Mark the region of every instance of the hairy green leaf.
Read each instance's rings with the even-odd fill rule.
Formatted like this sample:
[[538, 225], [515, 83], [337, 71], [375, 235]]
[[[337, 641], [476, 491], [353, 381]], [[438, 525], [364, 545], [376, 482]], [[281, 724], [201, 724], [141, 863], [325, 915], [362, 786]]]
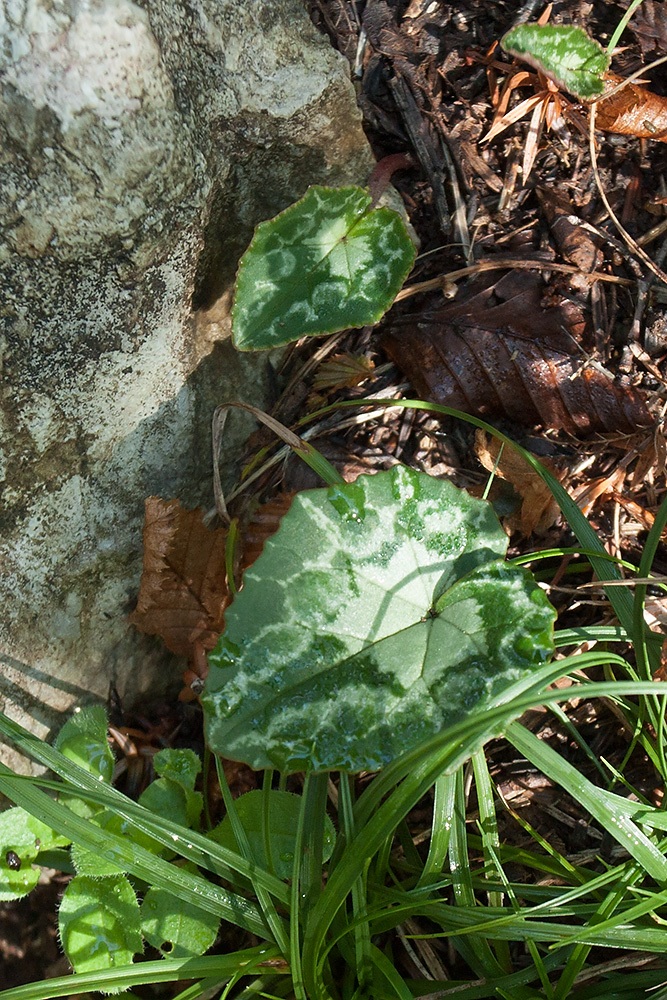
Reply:
[[[114, 758], [107, 740], [107, 716], [102, 706], [94, 705], [75, 710], [73, 714], [61, 728], [56, 738], [54, 745], [63, 755], [107, 784], [111, 783], [114, 765]], [[99, 807], [78, 797], [62, 792], [62, 802], [80, 817], [89, 818], [99, 811]]]
[[[209, 949], [215, 941], [220, 923], [220, 918], [162, 889], [150, 888], [144, 898], [141, 908], [141, 928], [145, 939], [166, 957], [175, 958], [188, 958], [201, 955]], [[196, 874], [196, 866], [187, 864], [186, 868]]]
[[132, 963], [135, 954], [142, 951], [139, 906], [132, 886], [124, 876], [97, 880], [85, 875], [77, 875], [72, 879], [64, 893], [59, 912], [59, 928], [62, 945], [75, 972], [99, 971]]
[[524, 24], [514, 28], [503, 37], [501, 44], [505, 51], [521, 59], [542, 72], [561, 87], [583, 100], [590, 100], [603, 92], [603, 79], [609, 65], [610, 58], [607, 52], [580, 27], [528, 24]]
[[259, 350], [280, 346], [308, 334], [332, 333], [342, 329], [376, 323], [392, 303], [414, 262], [415, 248], [399, 215], [388, 208], [371, 209], [371, 195], [360, 187], [348, 187], [337, 189], [313, 186], [302, 199], [275, 218], [259, 225], [239, 266], [232, 317], [233, 341], [239, 350]]
[[[130, 841], [155, 854], [161, 854], [164, 849], [159, 842], [134, 826], [129, 820], [109, 810], [104, 810], [91, 817], [91, 822], [102, 829]], [[127, 872], [128, 868], [117, 864], [96, 852], [91, 851], [74, 842], [71, 849], [71, 859], [78, 874], [85, 874], [95, 878], [105, 877]]]
[[284, 772], [303, 770], [375, 770], [466, 714], [480, 710], [488, 700], [545, 659], [551, 651], [554, 611], [529, 574], [500, 562], [508, 542], [490, 506], [447, 483], [397, 465], [392, 471], [357, 478], [356, 483], [300, 493], [258, 560], [245, 575], [244, 586], [227, 613], [227, 628], [209, 659], [210, 671], [203, 700], [211, 749], [259, 768], [274, 767]]
[[55, 742], [56, 748], [67, 757], [107, 783], [111, 782], [114, 764], [114, 759], [107, 740], [107, 719], [103, 708], [98, 705], [77, 709], [60, 730]]
[[0, 901], [19, 899], [29, 893], [36, 886], [40, 873], [39, 868], [33, 867], [32, 863], [40, 851], [68, 844], [67, 839], [61, 836], [20, 807], [13, 807], [0, 813]]

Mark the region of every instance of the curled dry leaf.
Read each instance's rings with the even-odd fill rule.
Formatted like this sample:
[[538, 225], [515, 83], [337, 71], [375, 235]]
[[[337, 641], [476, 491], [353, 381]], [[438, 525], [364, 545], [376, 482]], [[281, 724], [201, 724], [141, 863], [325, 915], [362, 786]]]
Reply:
[[[521, 505], [519, 510], [503, 519], [506, 528], [527, 537], [534, 533], [538, 535], [544, 534], [555, 522], [559, 514], [559, 507], [547, 485], [535, 471], [514, 449], [502, 446], [498, 439], [488, 436], [484, 431], [477, 429], [475, 441], [475, 452], [483, 467], [489, 472], [493, 472], [510, 484], [521, 499]], [[547, 458], [540, 458], [541, 463], [549, 469], [561, 482], [565, 475]]]
[[137, 607], [129, 619], [140, 631], [161, 637], [168, 649], [175, 653], [193, 658], [196, 644], [212, 650], [223, 627], [224, 610], [230, 600], [225, 573], [225, 530], [221, 528], [214, 531], [207, 529], [203, 523], [203, 510], [197, 509], [188, 511], [181, 508], [177, 499], [167, 501], [152, 496], [145, 501], [145, 513], [143, 570]]
[[[627, 85], [609, 98], [603, 98], [597, 103], [596, 120], [596, 127], [608, 132], [667, 142], [667, 98], [659, 96], [646, 88], [633, 83]], [[607, 74], [604, 88], [608, 91], [623, 82], [623, 78], [614, 74]]]
[[541, 425], [581, 435], [604, 431], [630, 432], [653, 423], [642, 396], [634, 387], [617, 383], [600, 365], [588, 363], [576, 341], [583, 331], [583, 317], [567, 299], [547, 308], [542, 306], [540, 280], [534, 275], [518, 273], [506, 277], [468, 299], [399, 319], [382, 335], [383, 346], [423, 398], [487, 418], [505, 417], [522, 425]]

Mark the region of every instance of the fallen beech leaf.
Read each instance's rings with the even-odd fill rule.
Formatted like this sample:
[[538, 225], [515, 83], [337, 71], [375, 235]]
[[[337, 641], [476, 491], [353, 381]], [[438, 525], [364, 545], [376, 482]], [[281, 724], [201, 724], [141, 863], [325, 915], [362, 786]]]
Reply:
[[[484, 431], [477, 429], [475, 441], [475, 452], [480, 462], [487, 471], [493, 472], [511, 485], [521, 498], [521, 506], [518, 512], [503, 518], [505, 526], [512, 532], [519, 532], [522, 536], [527, 537], [534, 533], [540, 535], [545, 533], [555, 522], [559, 514], [559, 507], [547, 485], [535, 471], [514, 449], [505, 446], [500, 454], [501, 444], [497, 439], [486, 435]], [[539, 460], [561, 481], [564, 475], [547, 457]]]
[[[602, 98], [597, 104], [596, 127], [605, 131], [667, 142], [667, 98], [659, 96], [646, 88], [633, 83], [627, 85], [617, 93], [608, 98]], [[605, 81], [605, 89], [609, 90], [622, 82], [623, 78], [614, 74], [607, 74]]]
[[212, 531], [203, 525], [201, 508], [188, 511], [181, 508], [177, 499], [167, 501], [152, 496], [145, 501], [145, 513], [143, 570], [137, 607], [128, 620], [141, 631], [161, 637], [168, 649], [177, 654], [193, 657], [196, 640], [206, 649], [213, 649], [222, 630], [224, 611], [230, 599], [226, 582], [224, 552], [226, 533], [222, 528]]
[[[505, 278], [469, 299], [398, 320], [382, 335], [383, 346], [423, 398], [487, 418], [505, 417], [523, 425], [540, 425], [586, 436], [599, 431], [635, 431], [638, 426], [648, 426], [653, 422], [639, 391], [616, 382], [599, 365], [591, 366], [580, 353], [575, 338], [583, 326], [567, 300], [548, 308], [542, 308], [539, 279], [525, 272], [508, 283]], [[510, 291], [506, 301], [489, 305], [492, 295], [502, 298]]]

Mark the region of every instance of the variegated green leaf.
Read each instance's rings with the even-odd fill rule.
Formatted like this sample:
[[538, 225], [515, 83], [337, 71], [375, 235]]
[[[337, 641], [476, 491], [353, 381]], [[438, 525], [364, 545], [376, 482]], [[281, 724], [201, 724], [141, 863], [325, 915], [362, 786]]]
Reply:
[[259, 225], [239, 266], [232, 317], [233, 342], [239, 350], [256, 350], [277, 347], [306, 335], [331, 333], [347, 328], [376, 323], [393, 302], [414, 262], [415, 248], [398, 213], [386, 208], [371, 209], [371, 195], [357, 186], [338, 189], [312, 186], [302, 199], [275, 218]]
[[203, 699], [211, 749], [259, 768], [275, 767], [284, 772], [303, 770], [374, 770], [465, 715], [482, 709], [489, 699], [544, 661], [551, 651], [554, 610], [528, 573], [501, 562], [508, 542], [490, 506], [445, 482], [401, 466], [349, 484], [300, 493], [258, 560], [245, 575], [243, 588], [226, 614], [227, 628], [209, 659], [210, 671]]
[[542, 72], [565, 90], [584, 100], [590, 100], [603, 92], [603, 79], [609, 65], [610, 58], [607, 52], [580, 27], [528, 24], [524, 24], [511, 29], [500, 42], [505, 51], [521, 59]]

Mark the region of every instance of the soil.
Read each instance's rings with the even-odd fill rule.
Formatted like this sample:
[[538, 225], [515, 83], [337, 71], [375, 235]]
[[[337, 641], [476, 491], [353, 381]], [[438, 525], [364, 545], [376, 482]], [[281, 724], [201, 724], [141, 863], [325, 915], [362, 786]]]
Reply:
[[[419, 258], [407, 285], [434, 280], [434, 290], [403, 299], [377, 328], [349, 331], [322, 342], [296, 345], [275, 377], [278, 390], [274, 415], [287, 424], [324, 402], [367, 395], [412, 397], [422, 389], [423, 367], [387, 352], [388, 331], [420, 329], [438, 337], [449, 320], [442, 312], [454, 287], [444, 276], [471, 267], [452, 301], [466, 303], [479, 293], [496, 307], [532, 290], [532, 324], [540, 325], [548, 309], [566, 308], [577, 363], [569, 381], [597, 366], [613, 376], [623, 395], [635, 393], [651, 420], [639, 420], [634, 409], [623, 426], [598, 427], [583, 436], [564, 421], [558, 427], [539, 419], [527, 424], [500, 410], [491, 421], [539, 456], [550, 460], [612, 554], [637, 562], [651, 521], [666, 493], [663, 420], [666, 404], [667, 313], [665, 288], [612, 225], [594, 175], [586, 136], [577, 128], [588, 112], [569, 102], [559, 127], [542, 130], [528, 177], [523, 172], [531, 112], [488, 142], [483, 142], [494, 117], [493, 88], [518, 68], [494, 44], [519, 20], [535, 20], [545, 9], [539, 2], [391, 0], [307, 0], [311, 18], [348, 60], [370, 143], [378, 160], [399, 154], [392, 178], [420, 244]], [[321, 426], [313, 442], [347, 478], [401, 461], [480, 493], [489, 476], [479, 462], [480, 442], [465, 424], [412, 411], [387, 410], [349, 419], [349, 413]], [[600, 181], [609, 203], [630, 235], [660, 266], [667, 253], [665, 236], [667, 143], [598, 131], [597, 154]], [[493, 775], [506, 801], [569, 859], [615, 855], [616, 846], [546, 779], [528, 769], [500, 740], [488, 748]], [[0, 905], [0, 990], [65, 973], [68, 968], [58, 949], [54, 913], [64, 877], [56, 876], [23, 901]], [[180, 704], [141, 707], [142, 719], [122, 717], [119, 722], [144, 732], [145, 759], [165, 742], [202, 749], [198, 709]], [[660, 4], [645, 0], [625, 31], [613, 71], [625, 77], [666, 52], [667, 22]], [[596, 755], [620, 767], [632, 737], [607, 705], [574, 701], [567, 715]], [[572, 544], [570, 530], [555, 514], [536, 527], [522, 517], [520, 487], [508, 481], [494, 501], [512, 522], [511, 554]], [[553, 570], [548, 593], [566, 627], [608, 621], [610, 610], [600, 591], [577, 589], [582, 581], [564, 561]], [[564, 0], [553, 5], [550, 23], [579, 24], [605, 46], [629, 3], [606, 0]], [[320, 483], [295, 459], [277, 473], [269, 470], [253, 488], [253, 502]], [[566, 729], [545, 712], [534, 712], [526, 722], [591, 777], [595, 769]], [[648, 760], [636, 750], [625, 770], [625, 778], [656, 803], [664, 793]], [[326, 372], [327, 358], [345, 354], [365, 359], [358, 386], [343, 385]], [[569, 246], [554, 226], [554, 193], [575, 231]], [[411, 827], [418, 843], [425, 835], [429, 809], [414, 812]], [[661, 72], [649, 74], [649, 88], [667, 99], [667, 77]], [[503, 836], [520, 845], [523, 831], [508, 817]], [[509, 108], [536, 93], [530, 83], [515, 90]], [[240, 792], [255, 781], [241, 768], [231, 776]], [[651, 603], [655, 629], [666, 620], [658, 595]], [[588, 405], [579, 399], [564, 406], [574, 422]], [[667, 572], [667, 554], [662, 547], [652, 570]], [[268, 439], [260, 431], [249, 442], [249, 456]], [[494, 271], [474, 273], [474, 264], [506, 264]], [[482, 312], [463, 306], [488, 333]], [[470, 402], [488, 417], [485, 398]], [[590, 270], [605, 274], [610, 280], [588, 280]], [[147, 774], [133, 775], [135, 794]], [[529, 271], [508, 262], [529, 262]], [[582, 268], [577, 276], [559, 267]], [[546, 379], [543, 394], [556, 390]]]

